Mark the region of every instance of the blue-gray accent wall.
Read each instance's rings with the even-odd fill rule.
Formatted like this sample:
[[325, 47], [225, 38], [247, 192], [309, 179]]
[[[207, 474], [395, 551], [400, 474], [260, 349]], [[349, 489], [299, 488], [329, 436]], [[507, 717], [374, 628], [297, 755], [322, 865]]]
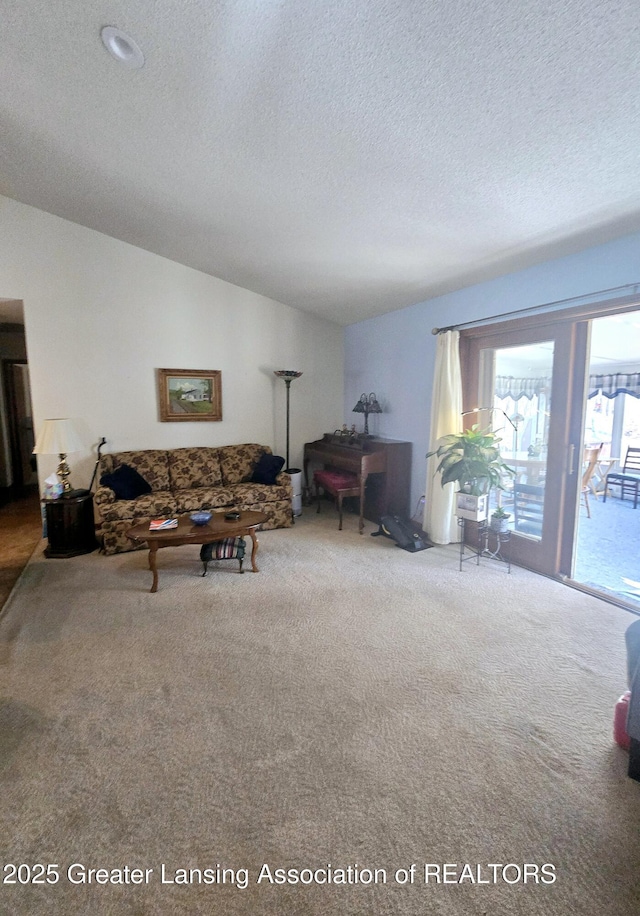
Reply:
[[[430, 423], [433, 371], [436, 343], [432, 328], [479, 320], [493, 315], [533, 307], [574, 297], [586, 297], [598, 291], [640, 282], [640, 232], [571, 255], [552, 260], [349, 326], [345, 330], [345, 421], [362, 429], [362, 416], [351, 412], [361, 393], [375, 391], [384, 410], [383, 414], [369, 416], [370, 433], [413, 442], [411, 501], [412, 512], [425, 487], [425, 455], [427, 451]], [[567, 306], [554, 306], [551, 311]]]

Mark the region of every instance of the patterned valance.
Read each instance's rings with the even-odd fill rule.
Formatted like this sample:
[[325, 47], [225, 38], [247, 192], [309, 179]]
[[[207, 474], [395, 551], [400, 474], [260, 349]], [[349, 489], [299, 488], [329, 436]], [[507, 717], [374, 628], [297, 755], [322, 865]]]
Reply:
[[499, 398], [505, 398], [509, 397], [516, 401], [524, 397], [531, 399], [545, 390], [550, 388], [552, 381], [548, 378], [517, 378], [510, 376], [497, 376], [495, 382], [495, 395]]
[[591, 375], [589, 379], [589, 392], [588, 397], [591, 398], [600, 393], [611, 400], [621, 394], [628, 394], [636, 398], [640, 398], [640, 372], [627, 374], [621, 373], [605, 375]]
[[[599, 393], [611, 400], [621, 394], [627, 394], [640, 399], [640, 372], [632, 373], [596, 374], [589, 376], [589, 390], [588, 397], [593, 398]], [[510, 376], [497, 376], [495, 382], [495, 395], [499, 398], [505, 398], [509, 397], [516, 401], [524, 397], [530, 399], [551, 387], [551, 379], [546, 377], [532, 378], [517, 378]]]

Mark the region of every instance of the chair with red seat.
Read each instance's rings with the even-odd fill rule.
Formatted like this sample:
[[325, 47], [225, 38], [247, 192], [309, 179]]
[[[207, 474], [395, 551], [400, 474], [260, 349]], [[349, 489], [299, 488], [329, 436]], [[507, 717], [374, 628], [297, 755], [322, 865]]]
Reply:
[[364, 527], [363, 516], [363, 489], [361, 480], [357, 475], [338, 470], [326, 469], [315, 471], [314, 475], [317, 503], [317, 513], [320, 513], [320, 488], [331, 495], [336, 501], [339, 514], [339, 523], [338, 530], [342, 530], [342, 506], [344, 497], [358, 497], [360, 501], [359, 530], [360, 535]]

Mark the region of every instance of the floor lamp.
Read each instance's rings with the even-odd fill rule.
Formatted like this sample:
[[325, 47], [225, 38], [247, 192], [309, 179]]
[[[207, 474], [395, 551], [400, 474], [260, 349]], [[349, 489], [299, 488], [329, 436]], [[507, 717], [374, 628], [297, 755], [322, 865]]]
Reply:
[[274, 373], [277, 377], [284, 379], [286, 387], [286, 460], [285, 469], [287, 472], [292, 471], [298, 472], [298, 469], [289, 469], [289, 462], [290, 426], [290, 386], [292, 381], [302, 375], [302, 371], [288, 370], [275, 370]]

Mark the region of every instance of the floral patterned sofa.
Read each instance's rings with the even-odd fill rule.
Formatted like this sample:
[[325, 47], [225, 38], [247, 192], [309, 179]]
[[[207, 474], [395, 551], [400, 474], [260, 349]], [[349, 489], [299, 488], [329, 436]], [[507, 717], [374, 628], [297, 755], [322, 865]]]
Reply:
[[289, 475], [283, 472], [277, 476], [273, 485], [250, 482], [261, 455], [272, 453], [269, 447], [256, 444], [243, 444], [220, 447], [198, 447], [167, 450], [143, 450], [106, 454], [101, 457], [98, 480], [125, 465], [135, 469], [151, 487], [151, 491], [132, 499], [117, 499], [113, 490], [100, 484], [95, 494], [94, 501], [100, 516], [104, 553], [113, 554], [135, 549], [133, 543], [127, 539], [126, 532], [132, 525], [160, 517], [171, 517], [199, 510], [253, 510], [263, 512], [267, 517], [263, 529], [289, 527], [293, 524], [292, 507], [292, 489]]

